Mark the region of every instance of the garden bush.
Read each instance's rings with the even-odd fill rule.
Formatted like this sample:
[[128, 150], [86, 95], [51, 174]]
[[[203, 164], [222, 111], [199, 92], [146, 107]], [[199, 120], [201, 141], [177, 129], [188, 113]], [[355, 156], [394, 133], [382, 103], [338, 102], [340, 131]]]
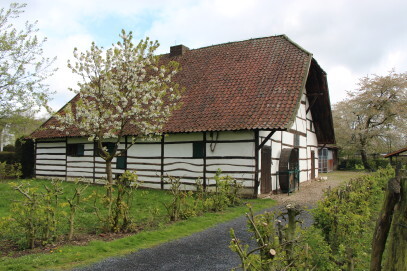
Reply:
[[34, 142], [33, 140], [28, 138], [21, 137], [15, 141], [15, 153], [16, 159], [20, 164], [21, 162], [22, 170], [22, 177], [25, 178], [29, 178], [33, 177], [34, 173], [35, 155]]
[[0, 180], [9, 179], [18, 179], [22, 176], [21, 165], [22, 164], [16, 163], [12, 164], [8, 164], [5, 162], [0, 162]]
[[348, 170], [353, 170], [362, 169], [364, 168], [361, 159], [358, 159], [355, 158], [351, 159], [341, 159], [339, 167], [339, 169]]
[[168, 215], [171, 221], [176, 221], [180, 219], [186, 219], [190, 217], [200, 215], [205, 212], [212, 211], [214, 212], [221, 211], [229, 207], [237, 206], [241, 203], [240, 190], [242, 185], [228, 175], [222, 176], [222, 172], [219, 168], [214, 177], [215, 183], [213, 189], [204, 189], [202, 180], [198, 179], [196, 181], [197, 190], [194, 192], [184, 190], [179, 178], [168, 176], [166, 181], [170, 186], [171, 188], [168, 193], [170, 193], [172, 197], [172, 201], [169, 203], [164, 205], [167, 210]]
[[2, 151], [4, 152], [0, 152], [0, 162], [6, 162], [8, 164], [12, 164], [17, 162], [18, 160], [14, 152]]
[[324, 199], [319, 202], [317, 208], [313, 210], [316, 228], [320, 229], [326, 242], [330, 245], [332, 252], [332, 258], [339, 269], [356, 270], [369, 269], [371, 243], [376, 219], [380, 205], [383, 199], [384, 192], [387, 182], [394, 174], [394, 170], [389, 167], [368, 175], [364, 175], [334, 189], [326, 191]]
[[[317, 207], [312, 211], [314, 215], [314, 225], [306, 229], [301, 229], [298, 225], [298, 216], [300, 211], [292, 207], [287, 207], [287, 213], [282, 215], [268, 212], [255, 216], [251, 211], [247, 214], [248, 228], [257, 245], [253, 248], [239, 240], [232, 228], [230, 248], [239, 255], [242, 270], [350, 270], [368, 270], [370, 266], [370, 256], [371, 244], [377, 216], [384, 195], [384, 191], [388, 180], [394, 176], [394, 171], [390, 166], [368, 175], [364, 175], [348, 182], [334, 189], [330, 189], [325, 192], [323, 200], [319, 201]], [[283, 225], [281, 220], [286, 220], [287, 224]]]
[[8, 152], [15, 152], [15, 146], [10, 144], [7, 145], [3, 147], [3, 151]]
[[[94, 210], [101, 223], [101, 229], [105, 232], [124, 232], [133, 231], [134, 225], [131, 219], [130, 213], [132, 210], [132, 204], [135, 190], [138, 188], [138, 177], [135, 172], [125, 171], [116, 181], [115, 185], [107, 183], [105, 186], [106, 190], [106, 194], [102, 196], [95, 193], [92, 196], [94, 203]], [[104, 206], [104, 211], [98, 206]]]
[[[328, 245], [317, 228], [312, 227], [305, 231], [298, 226], [301, 222], [298, 217], [302, 210], [297, 206], [288, 204], [284, 213], [267, 212], [255, 216], [249, 206], [249, 211], [246, 215], [248, 222], [248, 231], [252, 234], [252, 238], [256, 244], [255, 248], [250, 248], [248, 244], [244, 244], [237, 237], [233, 229], [230, 232], [232, 238], [229, 248], [238, 254], [241, 261], [240, 267], [244, 270], [268, 270], [272, 271], [283, 270], [297, 271], [298, 270], [334, 270], [334, 266], [330, 260], [331, 251]], [[288, 223], [283, 226], [283, 219]]]
[[390, 163], [389, 159], [375, 159], [369, 162], [369, 163], [371, 167], [373, 170], [377, 170], [381, 168], [385, 168], [389, 166], [390, 164]]

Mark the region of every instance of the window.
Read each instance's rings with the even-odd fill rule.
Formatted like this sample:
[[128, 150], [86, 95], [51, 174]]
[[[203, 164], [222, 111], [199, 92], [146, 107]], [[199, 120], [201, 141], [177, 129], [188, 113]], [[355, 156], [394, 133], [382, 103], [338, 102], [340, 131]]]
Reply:
[[[111, 154], [113, 154], [114, 149], [115, 145], [114, 143], [110, 142], [104, 142], [103, 141], [102, 146], [107, 148], [107, 151]], [[96, 142], [95, 141], [94, 148], [95, 152], [94, 153], [95, 156], [100, 156], [98, 151], [98, 146]]]
[[66, 151], [68, 156], [84, 156], [84, 144], [67, 144], [67, 148]]
[[299, 147], [300, 145], [300, 136], [298, 134], [294, 134], [294, 147]]
[[203, 158], [204, 156], [204, 143], [202, 142], [194, 142], [193, 145], [193, 158]]
[[127, 157], [125, 156], [118, 156], [116, 162], [116, 169], [126, 169], [127, 167]]
[[310, 127], [310, 131], [314, 132], [313, 131], [313, 124], [312, 120], [309, 120]]

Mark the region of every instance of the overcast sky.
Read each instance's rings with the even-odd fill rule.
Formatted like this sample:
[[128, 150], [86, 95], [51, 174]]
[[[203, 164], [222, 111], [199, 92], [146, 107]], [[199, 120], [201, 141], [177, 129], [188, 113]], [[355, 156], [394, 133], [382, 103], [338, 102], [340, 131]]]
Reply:
[[[103, 0], [27, 0], [26, 12], [19, 19], [33, 21], [38, 20], [39, 34], [49, 38], [44, 49], [47, 56], [57, 56], [56, 66], [60, 69], [48, 82], [52, 90], [57, 92], [50, 104], [56, 111], [74, 96], [67, 88], [76, 86], [77, 80], [66, 66], [68, 59], [72, 59], [73, 47], [84, 50], [89, 48], [92, 41], [105, 48], [118, 41], [121, 29], [132, 31], [137, 40], [147, 36], [161, 43], [158, 53], [167, 53], [171, 45], [182, 44], [192, 49], [228, 42], [284, 34], [311, 53], [328, 75], [331, 103], [335, 103], [346, 98], [346, 90], [355, 89], [358, 78], [371, 74], [383, 75], [393, 68], [398, 72], [407, 72], [407, 0], [287, 0], [283, 1], [267, 0]], [[1, 6], [7, 8], [12, 1], [0, 0]]]

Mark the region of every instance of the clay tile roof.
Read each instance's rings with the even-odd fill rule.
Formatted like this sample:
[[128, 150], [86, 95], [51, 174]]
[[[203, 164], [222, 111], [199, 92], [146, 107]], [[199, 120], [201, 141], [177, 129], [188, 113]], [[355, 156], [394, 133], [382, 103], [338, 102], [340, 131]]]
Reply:
[[[174, 56], [167, 54], [162, 56], [162, 61], [177, 60], [181, 65], [182, 71], [178, 73], [175, 79], [186, 90], [181, 98], [182, 106], [179, 110], [175, 111], [164, 128], [163, 132], [189, 132], [235, 130], [256, 129], [282, 129], [289, 128], [295, 116], [307, 78], [312, 58], [311, 54], [294, 43], [284, 35], [280, 35], [223, 44], [185, 51], [182, 55]], [[50, 131], [46, 129], [34, 132], [32, 136], [37, 138], [66, 136], [55, 130]], [[43, 125], [45, 129], [52, 119]], [[74, 136], [75, 132], [69, 135]]]

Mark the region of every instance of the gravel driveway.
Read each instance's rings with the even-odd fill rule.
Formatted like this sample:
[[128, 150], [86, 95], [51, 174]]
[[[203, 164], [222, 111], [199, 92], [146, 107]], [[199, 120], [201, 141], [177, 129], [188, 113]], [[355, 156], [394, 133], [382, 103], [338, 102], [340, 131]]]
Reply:
[[[76, 270], [141, 270], [150, 271], [163, 270], [192, 270], [196, 271], [203, 270], [228, 270], [240, 264], [239, 257], [228, 248], [230, 240], [229, 232], [230, 228], [234, 228], [237, 237], [247, 243], [251, 241], [249, 235], [246, 230], [246, 218], [243, 216], [238, 218], [218, 225], [196, 234], [160, 245], [152, 248], [141, 250], [123, 257], [119, 257], [109, 258], [103, 261], [85, 268]], [[288, 196], [286, 194], [272, 195], [262, 195], [262, 197], [270, 197], [278, 201], [278, 205], [268, 210], [282, 209], [288, 203], [300, 204], [306, 208], [313, 206], [322, 196], [323, 189], [339, 185], [344, 179], [329, 178], [327, 181], [314, 181], [301, 184], [300, 190]], [[307, 212], [303, 212], [302, 217], [305, 226], [312, 224], [312, 216]]]

